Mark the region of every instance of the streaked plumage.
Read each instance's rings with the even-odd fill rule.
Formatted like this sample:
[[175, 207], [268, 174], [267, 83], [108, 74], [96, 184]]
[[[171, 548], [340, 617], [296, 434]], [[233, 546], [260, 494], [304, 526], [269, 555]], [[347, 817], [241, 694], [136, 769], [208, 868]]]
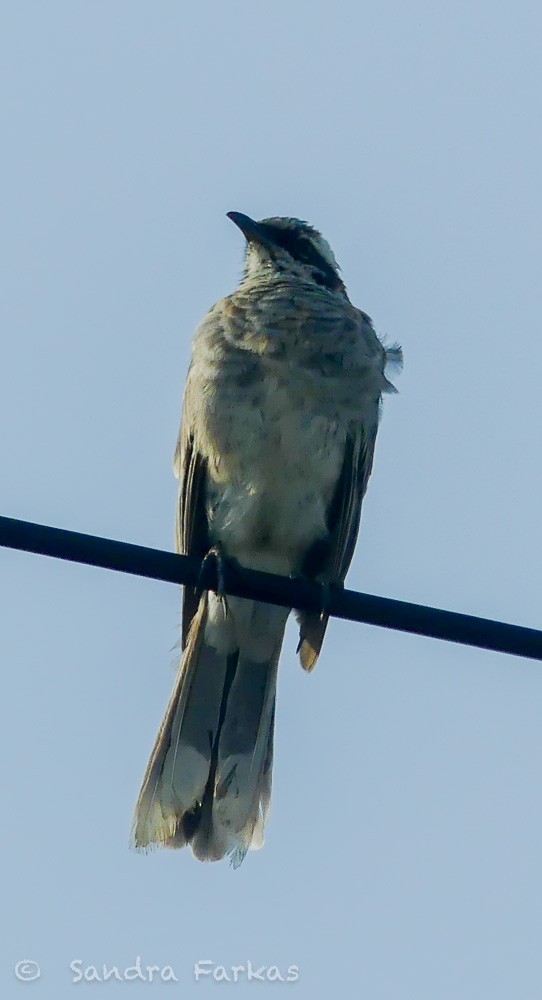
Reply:
[[[196, 331], [174, 464], [180, 484], [177, 524], [177, 550], [203, 556], [217, 544], [225, 557], [248, 567], [287, 575], [302, 574], [323, 581], [343, 583], [353, 554], [363, 498], [371, 470], [382, 393], [394, 390], [384, 373], [388, 363], [401, 364], [400, 348], [384, 349], [368, 317], [350, 303], [331, 248], [316, 230], [297, 219], [273, 218], [258, 223], [238, 213], [229, 214], [248, 239], [245, 276], [236, 292], [214, 305]], [[288, 611], [249, 600], [185, 591], [183, 609], [183, 657], [177, 680], [142, 786], [133, 825], [136, 847], [190, 845], [200, 860], [216, 860], [228, 854], [238, 865], [249, 847], [261, 847], [270, 799], [277, 667]], [[299, 612], [301, 664], [309, 671], [315, 666], [328, 618]]]

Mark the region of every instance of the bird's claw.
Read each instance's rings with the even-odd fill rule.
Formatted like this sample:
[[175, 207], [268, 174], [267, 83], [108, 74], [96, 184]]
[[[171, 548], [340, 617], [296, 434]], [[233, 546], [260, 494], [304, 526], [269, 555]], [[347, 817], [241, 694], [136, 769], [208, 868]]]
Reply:
[[324, 619], [329, 614], [329, 610], [331, 594], [331, 587], [330, 583], [326, 581], [321, 583], [321, 599], [320, 620]]
[[219, 597], [224, 598], [226, 594], [225, 583], [225, 561], [220, 545], [214, 545], [206, 554], [202, 561], [195, 590], [199, 594], [206, 590], [215, 592]]
[[321, 582], [321, 601], [320, 620], [330, 616], [332, 602], [333, 590], [338, 588], [343, 590], [343, 585], [335, 582], [331, 584], [329, 581]]

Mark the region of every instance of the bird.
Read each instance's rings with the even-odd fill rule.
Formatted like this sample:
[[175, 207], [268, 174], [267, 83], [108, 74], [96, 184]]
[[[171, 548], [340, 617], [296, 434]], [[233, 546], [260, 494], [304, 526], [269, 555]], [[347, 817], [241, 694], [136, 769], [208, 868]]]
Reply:
[[[238, 211], [226, 213], [245, 237], [245, 268], [238, 288], [211, 308], [195, 332], [174, 462], [179, 488], [176, 522], [176, 551], [205, 559], [210, 551], [235, 566], [343, 586], [357, 539], [363, 499], [371, 471], [383, 394], [396, 391], [388, 375], [403, 364], [399, 345], [384, 346], [368, 315], [351, 303], [331, 246], [314, 226], [293, 217], [272, 217], [257, 221]], [[146, 770], [134, 816], [132, 843], [136, 849], [189, 846], [199, 861], [217, 861], [226, 857], [238, 868], [249, 849], [262, 847], [270, 806], [278, 662], [290, 609], [186, 586], [183, 593], [182, 656], [174, 688]], [[300, 634], [298, 652], [302, 667], [310, 672], [318, 660], [328, 620], [324, 607], [321, 613], [296, 611]]]

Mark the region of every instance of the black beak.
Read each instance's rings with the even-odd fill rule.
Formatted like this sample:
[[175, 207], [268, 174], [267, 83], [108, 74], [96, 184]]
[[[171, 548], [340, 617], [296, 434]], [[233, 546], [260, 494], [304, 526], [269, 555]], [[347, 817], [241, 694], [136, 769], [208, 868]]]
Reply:
[[227, 216], [241, 231], [248, 242], [270, 243], [272, 241], [264, 226], [243, 213], [235, 212], [228, 212]]

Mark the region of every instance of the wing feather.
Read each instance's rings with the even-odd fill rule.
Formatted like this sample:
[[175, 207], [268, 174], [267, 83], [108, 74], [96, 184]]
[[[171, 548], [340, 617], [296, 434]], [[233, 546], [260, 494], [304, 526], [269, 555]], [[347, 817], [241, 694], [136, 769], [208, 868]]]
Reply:
[[[353, 422], [347, 437], [341, 471], [328, 513], [329, 536], [326, 542], [315, 577], [320, 581], [338, 585], [343, 584], [353, 556], [360, 523], [362, 503], [372, 469], [381, 397], [383, 392], [395, 392], [394, 386], [385, 376], [386, 369], [399, 370], [402, 366], [402, 350], [397, 344], [386, 348], [376, 335], [370, 318], [360, 310], [352, 309], [355, 320], [357, 350], [354, 355], [360, 392], [369, 388], [366, 379], [363, 388], [360, 368], [365, 370], [367, 379], [371, 380], [376, 389], [372, 406], [368, 406], [364, 420]], [[300, 628], [300, 639], [298, 649], [302, 666], [310, 671], [315, 665], [319, 655], [328, 621], [327, 614], [297, 612]]]
[[[203, 559], [209, 549], [208, 528], [205, 501], [207, 469], [206, 462], [198, 450], [188, 415], [190, 411], [187, 392], [184, 403], [182, 421], [174, 459], [174, 468], [179, 480], [178, 500], [176, 514], [176, 547], [178, 553], [196, 555]], [[198, 608], [199, 595], [193, 588], [183, 587], [183, 598], [181, 640], [183, 651], [186, 645], [190, 626]]]
[[[329, 535], [317, 576], [319, 580], [334, 584], [343, 584], [353, 556], [360, 524], [362, 503], [372, 468], [377, 422], [378, 400], [375, 400], [375, 424], [369, 429], [360, 424], [353, 427], [347, 438], [341, 472], [328, 513]], [[328, 621], [328, 615], [311, 612], [299, 612], [300, 638], [298, 650], [302, 667], [309, 671], [315, 666], [321, 649]]]

